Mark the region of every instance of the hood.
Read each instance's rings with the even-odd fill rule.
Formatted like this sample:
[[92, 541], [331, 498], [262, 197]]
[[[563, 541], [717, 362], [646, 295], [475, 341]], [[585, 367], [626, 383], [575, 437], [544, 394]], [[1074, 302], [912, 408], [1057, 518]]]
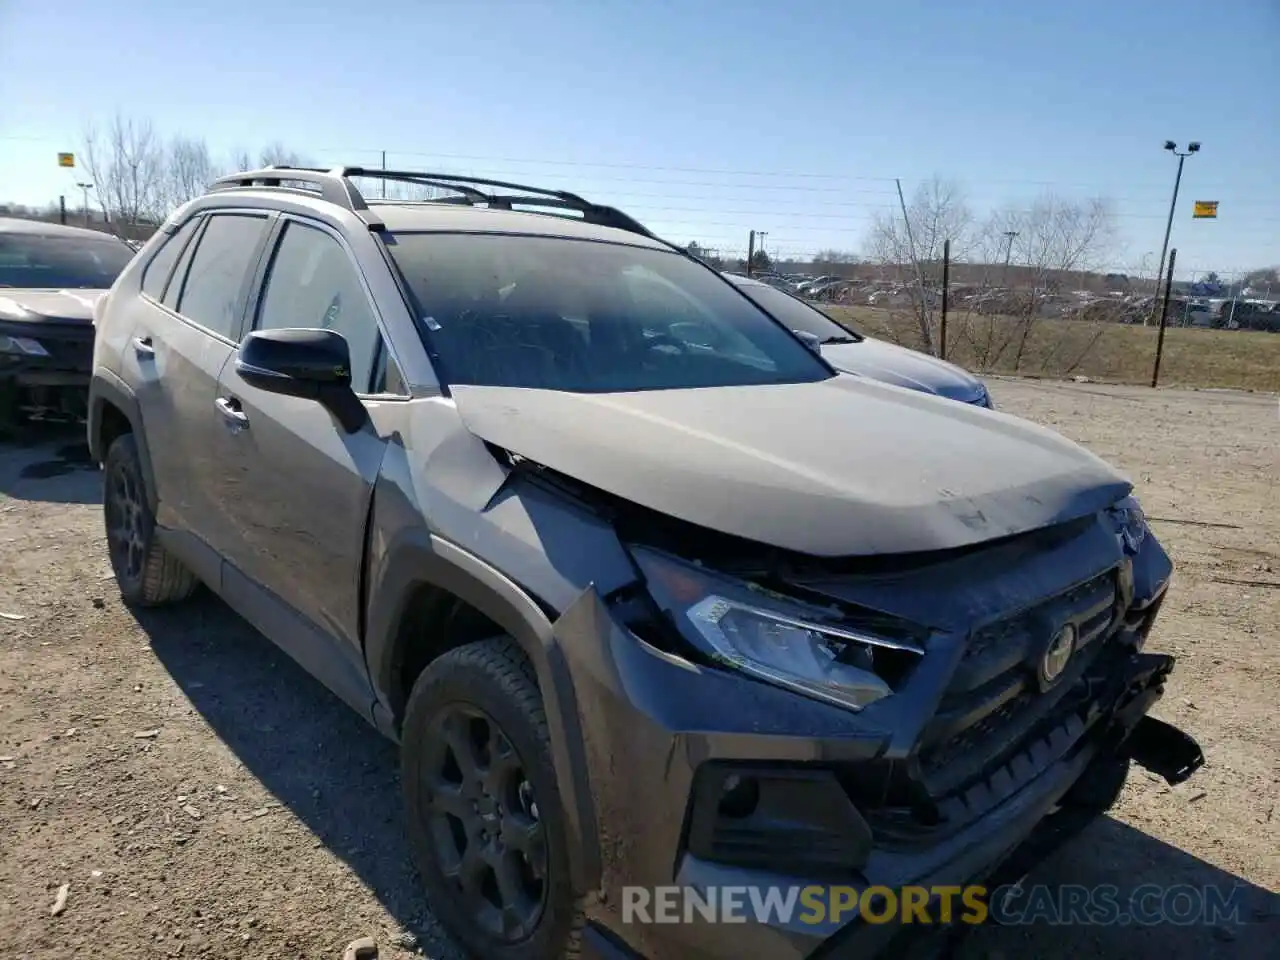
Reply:
[[984, 391], [980, 381], [959, 367], [923, 353], [873, 338], [865, 338], [861, 342], [828, 344], [822, 347], [822, 356], [837, 369], [884, 382], [965, 402], [972, 402]]
[[105, 290], [74, 289], [56, 290], [27, 290], [0, 288], [0, 321], [39, 322], [55, 321], [92, 323], [94, 307], [99, 299], [105, 294]]
[[1094, 513], [1128, 493], [1132, 485], [1104, 462], [1058, 434], [1018, 418], [855, 377], [836, 376], [817, 383], [600, 394], [585, 394], [502, 387], [454, 386], [452, 395], [465, 426], [476, 436], [575, 479], [658, 512], [736, 536], [816, 556], [848, 556], [950, 549], [1024, 532]]

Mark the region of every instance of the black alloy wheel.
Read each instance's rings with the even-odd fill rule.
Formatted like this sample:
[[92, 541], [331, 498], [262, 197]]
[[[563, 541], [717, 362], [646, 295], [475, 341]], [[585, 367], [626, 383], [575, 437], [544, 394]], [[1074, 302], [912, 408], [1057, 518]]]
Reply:
[[145, 567], [150, 535], [148, 520], [148, 508], [138, 475], [130, 463], [123, 458], [115, 458], [108, 466], [104, 504], [107, 539], [111, 562], [118, 576], [125, 580], [134, 581], [141, 579]]
[[545, 828], [540, 821], [534, 793], [516, 750], [493, 718], [470, 704], [449, 704], [433, 716], [423, 770], [429, 832], [436, 859], [446, 877], [452, 880], [475, 922], [496, 940], [512, 943], [524, 940], [536, 929], [546, 902], [547, 856]]
[[401, 735], [402, 782], [408, 816], [408, 839], [434, 915], [470, 955], [491, 960], [559, 960], [580, 955], [585, 921], [584, 903], [571, 881], [569, 828], [551, 755], [550, 732], [541, 692], [531, 663], [512, 637], [499, 636], [466, 644], [440, 655], [416, 678], [406, 706]]

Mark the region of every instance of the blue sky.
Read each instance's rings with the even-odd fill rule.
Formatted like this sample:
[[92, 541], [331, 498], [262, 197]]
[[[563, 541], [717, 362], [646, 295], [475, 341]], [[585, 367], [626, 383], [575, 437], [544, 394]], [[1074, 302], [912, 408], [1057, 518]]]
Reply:
[[[0, 0], [0, 200], [43, 203], [65, 193], [75, 202], [74, 173], [56, 167], [55, 152], [76, 149], [87, 122], [106, 123], [116, 113], [150, 120], [161, 133], [202, 136], [217, 153], [279, 141], [321, 163], [379, 163], [382, 149], [393, 166], [463, 170], [574, 190], [626, 209], [670, 239], [740, 250], [751, 227], [767, 231], [770, 250], [802, 254], [825, 248], [858, 250], [873, 214], [894, 209], [894, 177], [909, 191], [935, 174], [961, 182], [979, 214], [994, 205], [1029, 203], [1039, 192], [1114, 200], [1120, 237], [1112, 259], [1118, 269], [1155, 269], [1176, 163], [1160, 146], [1165, 139], [1203, 141], [1203, 151], [1188, 161], [1172, 240], [1185, 271], [1225, 271], [1280, 263], [1280, 4], [1277, 0], [1081, 0], [1054, 4], [995, 0], [767, 3], [750, 0], [583, 0], [551, 2], [384, 0], [375, 3], [115, 0]], [[1220, 200], [1218, 221], [1192, 221], [1191, 202]]]

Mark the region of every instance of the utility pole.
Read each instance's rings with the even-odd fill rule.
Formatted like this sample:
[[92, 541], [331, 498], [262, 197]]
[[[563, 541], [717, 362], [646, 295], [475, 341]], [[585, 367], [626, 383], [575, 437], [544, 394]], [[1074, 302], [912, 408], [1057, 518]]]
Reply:
[[751, 229], [749, 236], [748, 256], [746, 262], [746, 273], [747, 277], [752, 277], [752, 263], [754, 258], [756, 231]]
[[66, 202], [65, 195], [60, 195], [59, 200], [59, 212], [60, 224], [64, 225], [67, 223]]
[[85, 226], [88, 227], [90, 223], [88, 201], [88, 191], [94, 188], [93, 183], [77, 182], [76, 186], [82, 190], [83, 204], [83, 214]]
[[757, 235], [759, 244], [759, 250], [762, 254], [764, 258], [767, 258], [767, 252], [765, 246], [765, 237], [768, 235], [766, 231], [757, 231]]
[[[381, 184], [381, 198], [386, 200], [387, 194], [387, 179], [383, 176]], [[385, 174], [387, 168], [386, 159], [386, 152], [384, 149], [381, 153], [381, 168]]]
[[[1153, 307], [1160, 297], [1160, 285], [1164, 269], [1165, 257], [1167, 253], [1184, 164], [1186, 158], [1200, 150], [1201, 146], [1200, 142], [1190, 142], [1185, 152], [1178, 151], [1175, 141], [1166, 141], [1163, 148], [1178, 157], [1178, 165], [1159, 264], [1156, 274], [1156, 289], [1153, 301]], [[1148, 322], [1144, 318], [1144, 326]]]
[[1169, 253], [1168, 277], [1160, 312], [1158, 336], [1151, 383], [1152, 388], [1157, 387], [1164, 341], [1168, 310], [1173, 281], [1174, 267], [1177, 252], [1176, 248]]
[[940, 329], [940, 358], [945, 360], [947, 353], [947, 328], [949, 297], [949, 279], [951, 256], [951, 238], [947, 237], [944, 242]]
[[1004, 236], [1007, 238], [1007, 246], [1002, 275], [1002, 279], [1001, 283], [1002, 287], [1007, 287], [1007, 280], [1008, 272], [1011, 260], [1012, 247], [1014, 239], [1019, 235], [1018, 231], [1009, 230], [1004, 232]]

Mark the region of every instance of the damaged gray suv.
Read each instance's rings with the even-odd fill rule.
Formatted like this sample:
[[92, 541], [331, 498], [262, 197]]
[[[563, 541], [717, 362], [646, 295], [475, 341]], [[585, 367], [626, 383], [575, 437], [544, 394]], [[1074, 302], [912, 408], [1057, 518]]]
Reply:
[[[726, 279], [618, 211], [564, 192], [441, 174], [272, 168], [230, 176], [172, 215], [99, 303], [87, 433], [103, 469], [107, 546], [123, 598], [136, 606], [180, 601], [203, 583], [401, 747], [409, 842], [433, 911], [469, 952], [481, 958], [792, 958], [896, 952], [926, 928], [845, 918], [806, 925], [763, 914], [746, 923], [646, 923], [628, 908], [655, 888], [676, 885], [709, 897], [723, 887], [886, 886], [1013, 882], [1112, 804], [1134, 760], [1178, 783], [1203, 761], [1194, 740], [1149, 716], [1174, 661], [1143, 650], [1172, 571], [1125, 479], [1074, 443], [1013, 417], [838, 372]], [[429, 197], [420, 202], [366, 200], [361, 178], [392, 179]]]

